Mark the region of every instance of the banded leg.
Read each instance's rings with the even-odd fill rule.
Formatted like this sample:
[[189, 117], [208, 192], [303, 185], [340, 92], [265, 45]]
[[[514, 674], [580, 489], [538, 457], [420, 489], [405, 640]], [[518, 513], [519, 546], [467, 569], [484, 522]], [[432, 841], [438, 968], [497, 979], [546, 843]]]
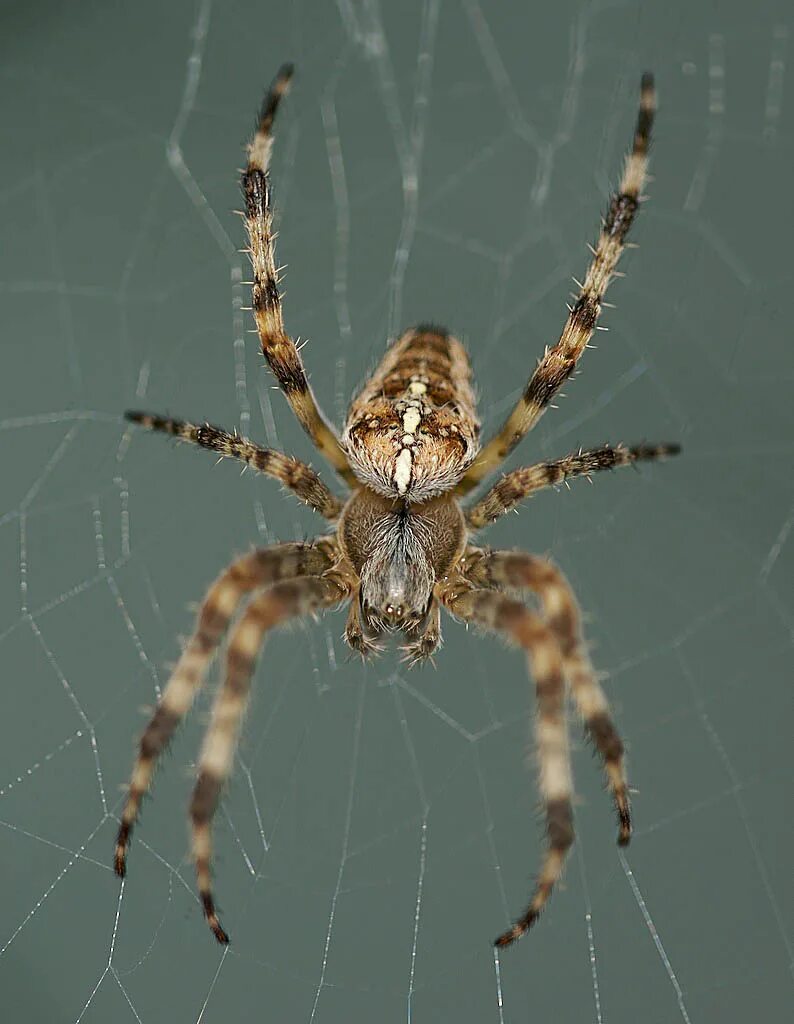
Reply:
[[247, 439], [207, 423], [199, 425], [163, 416], [135, 411], [126, 411], [125, 418], [150, 430], [163, 432], [217, 453], [221, 456], [238, 459], [258, 472], [276, 479], [286, 488], [290, 490], [303, 502], [331, 522], [337, 520], [343, 505], [312, 468], [306, 464], [272, 449], [262, 448]]
[[497, 551], [487, 552], [470, 549], [466, 554], [467, 569], [466, 576], [475, 586], [493, 589], [529, 589], [539, 596], [549, 625], [556, 635], [563, 657], [563, 666], [574, 699], [586, 730], [600, 756], [615, 805], [619, 823], [618, 844], [624, 846], [629, 843], [632, 829], [630, 803], [624, 763], [624, 746], [612, 719], [607, 699], [590, 661], [580, 630], [580, 613], [572, 588], [559, 569], [547, 560], [521, 551]]
[[268, 170], [273, 141], [272, 125], [281, 99], [288, 90], [293, 71], [292, 65], [285, 65], [279, 72], [262, 104], [255, 134], [248, 147], [248, 163], [241, 180], [246, 209], [246, 220], [253, 271], [252, 305], [263, 354], [298, 419], [317, 447], [346, 481], [354, 483], [355, 479], [335, 431], [321, 412], [309, 385], [301, 358], [294, 342], [285, 332], [278, 283], [270, 183]]
[[496, 939], [495, 945], [501, 947], [509, 945], [524, 935], [540, 915], [561, 875], [566, 855], [574, 839], [572, 808], [573, 789], [565, 708], [564, 676], [559, 646], [550, 628], [520, 602], [494, 591], [475, 589], [461, 591], [456, 587], [444, 593], [442, 599], [449, 610], [458, 617], [509, 637], [527, 652], [531, 673], [535, 679], [537, 699], [536, 740], [540, 776], [539, 787], [545, 805], [548, 846], [530, 903], [515, 924]]
[[500, 464], [538, 420], [562, 385], [572, 374], [596, 327], [601, 310], [603, 298], [624, 248], [626, 237], [638, 211], [647, 170], [649, 145], [656, 104], [653, 76], [647, 73], [642, 76], [639, 110], [631, 152], [627, 158], [618, 190], [612, 195], [596, 246], [592, 250], [592, 260], [559, 340], [553, 347], [546, 349], [516, 406], [497, 434], [483, 448], [478, 457], [457, 485], [456, 494], [466, 494]]
[[328, 579], [311, 576], [277, 583], [252, 601], [231, 633], [228, 645], [225, 678], [216, 698], [201, 753], [197, 778], [190, 805], [192, 828], [192, 848], [196, 866], [197, 882], [205, 917], [218, 942], [225, 944], [230, 940], [218, 920], [211, 884], [212, 839], [211, 826], [224, 783], [231, 772], [240, 726], [248, 701], [253, 671], [267, 631], [289, 618], [305, 615], [338, 602], [346, 595], [343, 587]]
[[325, 572], [333, 563], [331, 542], [322, 540], [311, 544], [290, 543], [259, 549], [235, 562], [224, 571], [210, 587], [199, 610], [195, 630], [176, 665], [153, 715], [141, 737], [117, 836], [114, 867], [117, 876], [125, 877], [127, 852], [132, 832], [138, 817], [142, 800], [149, 790], [157, 761], [168, 745], [177, 727], [189, 710], [201, 686], [212, 656], [244, 596], [255, 589], [281, 580]]
[[598, 471], [632, 464], [638, 461], [655, 460], [679, 453], [681, 449], [679, 444], [642, 445], [630, 447], [620, 444], [570, 454], [560, 459], [519, 468], [505, 475], [475, 504], [465, 511], [466, 524], [472, 529], [480, 529], [494, 522], [521, 502], [539, 490], [560, 484], [570, 478]]

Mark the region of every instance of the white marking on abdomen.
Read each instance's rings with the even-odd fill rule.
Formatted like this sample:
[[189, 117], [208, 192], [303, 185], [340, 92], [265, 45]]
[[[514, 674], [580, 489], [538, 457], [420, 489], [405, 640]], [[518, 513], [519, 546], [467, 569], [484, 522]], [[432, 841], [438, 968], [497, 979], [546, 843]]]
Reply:
[[403, 415], [403, 430], [405, 434], [413, 435], [422, 419], [422, 413], [420, 408], [413, 404], [408, 407]]
[[407, 489], [411, 479], [413, 457], [410, 448], [403, 448], [398, 455], [395, 461], [395, 465], [393, 479], [399, 493], [404, 494]]

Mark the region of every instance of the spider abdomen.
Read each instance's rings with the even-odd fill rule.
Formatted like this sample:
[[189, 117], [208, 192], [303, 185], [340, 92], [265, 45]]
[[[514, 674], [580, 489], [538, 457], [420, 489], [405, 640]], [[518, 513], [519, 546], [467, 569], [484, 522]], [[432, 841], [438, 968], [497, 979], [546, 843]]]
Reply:
[[383, 359], [352, 404], [344, 434], [343, 443], [353, 469], [360, 481], [385, 496], [399, 497], [411, 501], [423, 501], [453, 487], [477, 454], [479, 429], [471, 383], [471, 370], [467, 354], [461, 343], [442, 328], [423, 325], [408, 331], [390, 347]]

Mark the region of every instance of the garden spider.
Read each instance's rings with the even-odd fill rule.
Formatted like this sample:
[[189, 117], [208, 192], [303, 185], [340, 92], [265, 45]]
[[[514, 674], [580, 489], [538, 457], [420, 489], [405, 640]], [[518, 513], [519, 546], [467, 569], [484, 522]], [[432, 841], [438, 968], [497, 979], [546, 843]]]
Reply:
[[[274, 250], [269, 164], [274, 116], [291, 80], [292, 67], [283, 66], [264, 100], [242, 179], [253, 276], [253, 309], [263, 354], [300, 423], [352, 492], [342, 503], [308, 465], [216, 427], [131, 411], [126, 419], [238, 460], [277, 480], [334, 526], [333, 532], [307, 543], [286, 543], [256, 550], [232, 563], [207, 590], [194, 630], [141, 737], [118, 832], [114, 871], [123, 878], [131, 834], [158, 759], [193, 702], [214, 653], [243, 600], [251, 598], [229, 634], [225, 671], [204, 740], [190, 810], [198, 888], [207, 921], [219, 943], [229, 942], [218, 917], [211, 887], [211, 823], [231, 767], [258, 653], [267, 631], [287, 620], [350, 602], [344, 640], [364, 658], [378, 651], [381, 633], [402, 630], [405, 654], [412, 662], [428, 659], [441, 643], [440, 609], [502, 635], [526, 651], [537, 691], [536, 741], [549, 842], [530, 903], [519, 919], [495, 941], [497, 946], [510, 945], [530, 928], [548, 901], [573, 838], [571, 765], [565, 714], [566, 684], [603, 763], [619, 819], [618, 843], [629, 843], [631, 822], [622, 744], [583, 643], [575, 597], [560, 571], [543, 558], [518, 551], [497, 551], [473, 545], [469, 537], [539, 490], [580, 475], [677, 453], [678, 445], [606, 446], [508, 472], [479, 500], [462, 507], [459, 500], [496, 469], [536, 422], [575, 368], [595, 328], [607, 288], [640, 203], [655, 105], [653, 76], [643, 75], [636, 130], [617, 193], [612, 195], [591, 262], [558, 343], [544, 352], [516, 405], [497, 434], [481, 448], [468, 356], [460, 342], [441, 327], [420, 324], [395, 341], [353, 402], [340, 437], [318, 408], [295, 344], [284, 330]], [[528, 591], [540, 600], [539, 614], [513, 595]]]

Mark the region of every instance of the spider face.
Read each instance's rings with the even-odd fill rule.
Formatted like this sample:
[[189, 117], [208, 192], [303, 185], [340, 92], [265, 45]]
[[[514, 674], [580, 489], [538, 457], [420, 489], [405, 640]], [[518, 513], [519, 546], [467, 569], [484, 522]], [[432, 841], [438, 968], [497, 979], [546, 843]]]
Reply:
[[390, 631], [400, 628], [412, 630], [422, 621], [428, 609], [435, 580], [426, 550], [426, 537], [419, 523], [411, 523], [412, 516], [399, 510], [385, 515], [373, 525], [372, 545], [367, 545], [367, 556], [360, 569], [361, 606], [367, 623], [376, 633], [383, 629]]
[[392, 631], [400, 628], [407, 633], [414, 633], [427, 618], [435, 585], [460, 554], [466, 535], [464, 519], [457, 503], [442, 499], [431, 500], [420, 505], [412, 504], [405, 500], [385, 497], [370, 490], [363, 489], [352, 496], [343, 512], [338, 532], [342, 550], [357, 574], [359, 581], [359, 601], [370, 640], [374, 641], [382, 630]]
[[[253, 272], [253, 310], [263, 354], [300, 423], [352, 492], [343, 503], [308, 465], [218, 428], [145, 413], [126, 413], [129, 420], [237, 460], [279, 481], [333, 525], [332, 532], [312, 541], [258, 549], [232, 563], [211, 586], [199, 611], [196, 627], [141, 738], [117, 837], [114, 870], [123, 877], [130, 837], [157, 760], [192, 703], [224, 634], [230, 628], [225, 671], [201, 754], [190, 810], [198, 887], [205, 918], [219, 942], [229, 942], [215, 909], [211, 880], [211, 823], [230, 770], [259, 649], [268, 630], [292, 617], [321, 612], [345, 600], [350, 605], [344, 640], [364, 657], [379, 651], [378, 638], [384, 631], [402, 630], [406, 655], [415, 662], [429, 658], [441, 643], [440, 608], [461, 620], [497, 632], [525, 651], [537, 693], [536, 742], [547, 827], [547, 849], [532, 898], [523, 915], [495, 941], [507, 946], [526, 932], [545, 908], [573, 839], [572, 782], [565, 711], [570, 695], [602, 760], [618, 814], [620, 844], [630, 840], [631, 821], [621, 742], [582, 638], [576, 599], [561, 573], [548, 561], [520, 551], [494, 551], [474, 545], [471, 537], [536, 491], [572, 477], [676, 453], [678, 445], [605, 446], [510, 471], [477, 501], [461, 508], [460, 500], [496, 469], [541, 416], [586, 349], [642, 195], [655, 100], [652, 76], [644, 75], [633, 143], [618, 190], [612, 197], [584, 280], [558, 342], [546, 349], [507, 420], [481, 450], [468, 353], [445, 328], [423, 323], [390, 344], [381, 362], [354, 400], [341, 438], [319, 409], [295, 344], [284, 328], [277, 276], [268, 170], [274, 116], [293, 72], [285, 66], [264, 99], [242, 182]], [[528, 594], [538, 599], [539, 612], [526, 607]]]

